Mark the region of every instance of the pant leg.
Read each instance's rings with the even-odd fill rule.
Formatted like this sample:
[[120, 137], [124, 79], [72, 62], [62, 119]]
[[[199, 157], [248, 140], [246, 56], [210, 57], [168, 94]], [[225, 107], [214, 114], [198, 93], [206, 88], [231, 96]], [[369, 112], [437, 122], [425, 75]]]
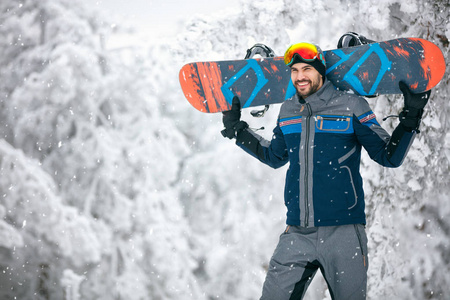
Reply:
[[332, 299], [362, 300], [366, 299], [368, 262], [367, 255], [367, 239], [364, 226], [360, 224], [356, 225], [348, 225], [333, 227], [321, 227], [319, 237], [319, 247], [321, 270], [327, 282]]
[[267, 276], [263, 288], [263, 292], [261, 300], [298, 300], [302, 299], [312, 279], [316, 273], [319, 267], [317, 260], [316, 242], [317, 238], [317, 228], [304, 228], [292, 226], [286, 230], [286, 232], [280, 236], [279, 242], [271, 259]]

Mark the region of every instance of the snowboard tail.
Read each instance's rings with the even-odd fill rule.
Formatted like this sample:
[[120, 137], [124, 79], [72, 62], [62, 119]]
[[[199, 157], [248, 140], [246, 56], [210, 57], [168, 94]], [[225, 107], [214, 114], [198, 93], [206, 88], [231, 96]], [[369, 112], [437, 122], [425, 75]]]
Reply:
[[220, 70], [217, 63], [213, 62], [200, 62], [198, 63], [185, 65], [180, 72], [180, 81], [184, 81], [183, 91], [187, 99], [198, 111], [209, 112], [221, 111], [222, 109], [227, 110], [228, 106], [231, 107], [226, 100], [221, 90], [223, 84]]

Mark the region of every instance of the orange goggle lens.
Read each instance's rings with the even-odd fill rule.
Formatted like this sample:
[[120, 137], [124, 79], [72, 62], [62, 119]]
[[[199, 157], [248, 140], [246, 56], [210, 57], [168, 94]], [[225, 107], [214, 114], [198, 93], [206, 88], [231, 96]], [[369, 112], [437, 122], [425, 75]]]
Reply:
[[309, 62], [318, 59], [322, 61], [322, 59], [316, 46], [312, 44], [308, 43], [299, 43], [292, 45], [288, 48], [286, 52], [285, 51], [284, 60], [285, 64], [289, 66], [293, 61], [294, 57], [296, 54], [300, 56], [303, 60]]

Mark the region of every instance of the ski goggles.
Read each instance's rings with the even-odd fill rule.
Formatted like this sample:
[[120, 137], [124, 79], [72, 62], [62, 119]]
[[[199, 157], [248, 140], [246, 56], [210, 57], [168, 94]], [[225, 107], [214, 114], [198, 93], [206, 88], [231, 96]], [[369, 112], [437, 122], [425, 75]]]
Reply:
[[302, 42], [303, 43], [298, 43], [290, 46], [286, 51], [284, 57], [284, 61], [287, 66], [291, 66], [293, 62], [296, 55], [298, 55], [303, 61], [307, 62], [311, 62], [315, 60], [319, 60], [325, 67], [326, 65], [325, 60], [320, 50], [314, 44]]

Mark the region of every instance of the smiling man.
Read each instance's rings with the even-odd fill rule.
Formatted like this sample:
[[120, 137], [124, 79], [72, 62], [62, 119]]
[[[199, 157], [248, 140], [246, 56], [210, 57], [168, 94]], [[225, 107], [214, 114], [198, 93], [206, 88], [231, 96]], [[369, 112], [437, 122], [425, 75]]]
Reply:
[[[304, 99], [318, 91], [323, 85], [326, 70], [325, 67], [325, 62], [322, 51], [318, 52], [321, 57], [320, 59], [315, 59], [310, 62], [305, 62], [301, 57], [297, 55], [292, 57], [292, 61], [290, 62], [291, 70], [291, 79], [293, 84], [296, 89], [299, 96]], [[301, 51], [312, 51], [312, 53], [318, 49], [314, 45], [306, 43], [301, 43], [296, 45], [291, 46], [287, 51], [288, 54], [291, 51], [295, 51], [296, 48], [301, 47], [306, 47]]]
[[268, 166], [277, 168], [289, 163], [286, 176], [284, 199], [287, 210], [286, 226], [271, 260], [261, 299], [266, 300], [302, 299], [310, 282], [319, 268], [328, 284], [329, 291], [333, 299], [366, 299], [368, 265], [365, 208], [363, 184], [359, 169], [362, 146], [373, 160], [386, 167], [397, 167], [401, 165], [418, 130], [424, 107], [431, 93], [413, 94], [401, 83], [405, 104], [400, 116], [400, 123], [391, 136], [381, 127], [367, 102], [363, 97], [337, 90], [326, 78], [326, 62], [322, 51], [318, 46], [308, 43], [301, 43], [290, 46], [285, 54], [284, 61], [291, 70], [291, 79], [298, 93], [282, 104], [272, 140], [267, 141], [250, 129], [246, 123], [240, 120], [241, 115], [239, 101], [235, 96], [231, 110], [223, 114], [223, 121], [228, 138], [236, 138], [236, 144]]

